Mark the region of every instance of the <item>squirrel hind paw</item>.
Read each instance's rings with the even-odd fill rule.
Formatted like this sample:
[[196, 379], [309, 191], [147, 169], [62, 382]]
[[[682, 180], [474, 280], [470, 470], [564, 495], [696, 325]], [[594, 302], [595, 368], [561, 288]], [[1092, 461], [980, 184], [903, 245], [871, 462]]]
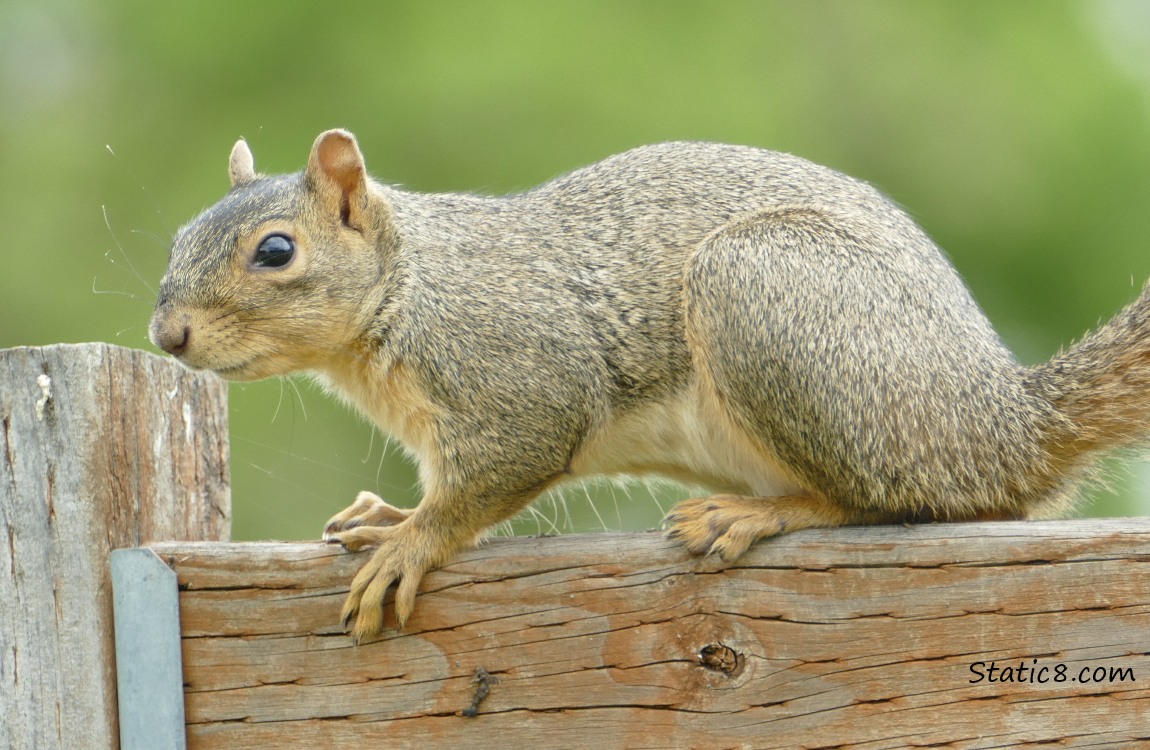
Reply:
[[733, 495], [718, 495], [686, 500], [677, 505], [666, 517], [663, 524], [667, 538], [682, 542], [692, 555], [716, 556], [726, 563], [733, 563], [757, 540], [804, 528], [838, 526], [848, 523], [845, 512], [819, 496], [750, 497]]

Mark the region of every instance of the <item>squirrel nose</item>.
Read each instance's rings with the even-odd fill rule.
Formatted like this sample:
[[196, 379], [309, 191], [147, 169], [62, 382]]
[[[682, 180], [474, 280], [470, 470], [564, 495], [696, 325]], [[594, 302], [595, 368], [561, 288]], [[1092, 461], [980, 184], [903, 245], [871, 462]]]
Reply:
[[159, 312], [153, 321], [150, 331], [150, 337], [154, 345], [173, 356], [180, 356], [186, 351], [190, 343], [192, 331], [184, 316], [171, 314], [165, 315]]
[[174, 356], [179, 356], [186, 350], [190, 340], [191, 334], [191, 327], [186, 325], [181, 328], [179, 327], [166, 331], [161, 332], [157, 338], [156, 345], [166, 352]]

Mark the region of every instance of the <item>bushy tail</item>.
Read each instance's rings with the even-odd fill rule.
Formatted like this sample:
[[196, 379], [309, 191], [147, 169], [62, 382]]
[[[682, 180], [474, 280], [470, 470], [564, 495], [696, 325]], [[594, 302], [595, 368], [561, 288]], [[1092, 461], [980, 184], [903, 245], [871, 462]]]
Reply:
[[1099, 328], [1048, 362], [1032, 369], [1029, 380], [1034, 391], [1051, 403], [1062, 418], [1046, 448], [1062, 470], [1071, 470], [1086, 463], [1092, 453], [1130, 447], [1146, 440], [1150, 433], [1150, 287], [1148, 283], [1136, 300]]

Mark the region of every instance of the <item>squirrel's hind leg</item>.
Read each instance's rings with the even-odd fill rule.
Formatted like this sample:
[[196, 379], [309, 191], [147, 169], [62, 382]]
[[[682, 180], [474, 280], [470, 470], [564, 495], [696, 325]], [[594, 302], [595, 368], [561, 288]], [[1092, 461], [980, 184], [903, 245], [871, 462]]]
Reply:
[[838, 506], [819, 496], [750, 497], [735, 495], [718, 495], [687, 500], [678, 504], [663, 520], [668, 538], [682, 541], [692, 554], [717, 556], [727, 563], [733, 562], [747, 550], [751, 544], [760, 539], [806, 528], [840, 526], [850, 523], [850, 517]]

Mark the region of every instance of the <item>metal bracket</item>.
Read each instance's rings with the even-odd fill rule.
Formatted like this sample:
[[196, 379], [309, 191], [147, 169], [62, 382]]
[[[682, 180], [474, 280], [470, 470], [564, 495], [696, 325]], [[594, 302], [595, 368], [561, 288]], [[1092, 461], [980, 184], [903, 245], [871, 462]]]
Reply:
[[112, 551], [110, 558], [112, 575], [120, 746], [121, 750], [186, 750], [185, 720], [177, 576], [150, 548], [133, 548]]

